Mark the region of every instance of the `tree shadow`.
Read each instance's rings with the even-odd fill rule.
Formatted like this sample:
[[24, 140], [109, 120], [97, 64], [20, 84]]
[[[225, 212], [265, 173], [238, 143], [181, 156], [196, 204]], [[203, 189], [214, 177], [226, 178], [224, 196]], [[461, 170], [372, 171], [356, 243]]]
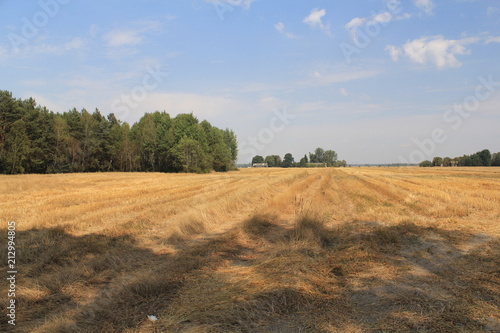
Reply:
[[[500, 241], [492, 237], [406, 224], [387, 226], [377, 223], [351, 223], [328, 228], [319, 221], [308, 221], [286, 228], [271, 216], [254, 216], [225, 233], [192, 240], [167, 239], [177, 250], [172, 254], [158, 254], [140, 246], [132, 236], [113, 237], [94, 234], [76, 237], [59, 228], [21, 231], [17, 233], [18, 269], [16, 327], [1, 322], [0, 330], [16, 332], [371, 332], [412, 332], [500, 331]], [[148, 322], [146, 315], [158, 315], [158, 322]], [[2, 316], [6, 316], [6, 301], [2, 300]]]

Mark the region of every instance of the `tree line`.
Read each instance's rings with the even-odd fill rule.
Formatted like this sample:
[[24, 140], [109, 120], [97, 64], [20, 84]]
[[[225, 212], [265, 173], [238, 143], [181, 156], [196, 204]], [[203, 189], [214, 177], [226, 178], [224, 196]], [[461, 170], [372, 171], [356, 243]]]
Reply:
[[347, 165], [346, 160], [338, 161], [338, 157], [336, 152], [332, 150], [326, 150], [326, 151], [322, 148], [316, 148], [314, 152], [309, 154], [309, 159], [306, 153], [297, 163], [291, 153], [285, 154], [283, 159], [278, 155], [270, 155], [265, 157], [258, 155], [254, 156], [252, 160], [252, 165], [255, 163], [267, 163], [269, 167], [281, 167], [285, 168], [294, 167], [314, 167], [322, 164], [328, 167], [344, 167]]
[[40, 106], [31, 98], [23, 100], [13, 98], [11, 92], [0, 90], [0, 173], [14, 174], [27, 173], [54, 173], [118, 171], [191, 172], [227, 171], [234, 168], [238, 150], [236, 137], [233, 131], [228, 129], [223, 130], [213, 126], [206, 120], [200, 121], [192, 114], [180, 114], [173, 118], [165, 112], [146, 113], [140, 120], [132, 125], [117, 119], [114, 114], [103, 116], [98, 109], [91, 113], [84, 109], [80, 111], [73, 109], [61, 114], [50, 111], [45, 107]]
[[496, 153], [492, 154], [487, 148], [483, 150], [475, 153], [475, 154], [452, 158], [448, 157], [443, 158], [439, 157], [434, 157], [432, 161], [429, 160], [423, 161], [418, 165], [421, 167], [432, 167], [441, 166], [445, 167], [460, 166], [500, 166], [500, 153]]

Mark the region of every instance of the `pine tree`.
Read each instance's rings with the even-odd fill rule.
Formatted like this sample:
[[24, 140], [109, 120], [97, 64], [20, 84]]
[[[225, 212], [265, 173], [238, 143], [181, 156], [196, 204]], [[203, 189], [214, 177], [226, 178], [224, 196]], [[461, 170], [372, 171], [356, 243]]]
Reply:
[[25, 172], [26, 161], [28, 157], [30, 150], [30, 141], [26, 132], [26, 126], [25, 122], [21, 118], [13, 123], [6, 140], [6, 160], [9, 173], [13, 174]]

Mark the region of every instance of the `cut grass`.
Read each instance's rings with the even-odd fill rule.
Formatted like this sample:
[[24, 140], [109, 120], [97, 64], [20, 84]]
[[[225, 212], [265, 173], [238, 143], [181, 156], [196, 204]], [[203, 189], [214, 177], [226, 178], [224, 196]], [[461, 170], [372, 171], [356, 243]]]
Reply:
[[[499, 194], [500, 174], [493, 169], [455, 169], [447, 171], [414, 169], [357, 168], [353, 169], [293, 170], [243, 170], [237, 173], [200, 175], [122, 174], [27, 176], [0, 177], [3, 184], [2, 221], [15, 219], [17, 223], [17, 326], [0, 323], [0, 331], [32, 332], [443, 332], [500, 331], [500, 265]], [[0, 298], [4, 316], [8, 299]], [[147, 321], [147, 315], [159, 316], [155, 323]], [[0, 245], [5, 248], [6, 237]]]

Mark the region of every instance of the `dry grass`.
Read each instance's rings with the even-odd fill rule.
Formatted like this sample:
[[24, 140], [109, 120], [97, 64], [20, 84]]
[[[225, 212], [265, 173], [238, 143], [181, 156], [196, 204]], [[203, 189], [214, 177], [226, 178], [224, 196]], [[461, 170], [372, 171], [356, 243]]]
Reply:
[[[500, 331], [500, 170], [493, 168], [354, 168], [350, 169], [264, 169], [204, 175], [138, 174], [99, 174], [0, 176], [2, 236], [1, 245], [5, 249], [6, 234], [5, 221], [17, 221], [18, 305], [16, 328], [0, 323], [0, 331], [33, 332], [397, 332], [445, 332]], [[159, 320], [153, 323], [147, 320], [147, 314], [157, 315]], [[0, 306], [5, 310], [7, 298], [0, 298]], [[8, 293], [2, 284], [2, 295]]]

